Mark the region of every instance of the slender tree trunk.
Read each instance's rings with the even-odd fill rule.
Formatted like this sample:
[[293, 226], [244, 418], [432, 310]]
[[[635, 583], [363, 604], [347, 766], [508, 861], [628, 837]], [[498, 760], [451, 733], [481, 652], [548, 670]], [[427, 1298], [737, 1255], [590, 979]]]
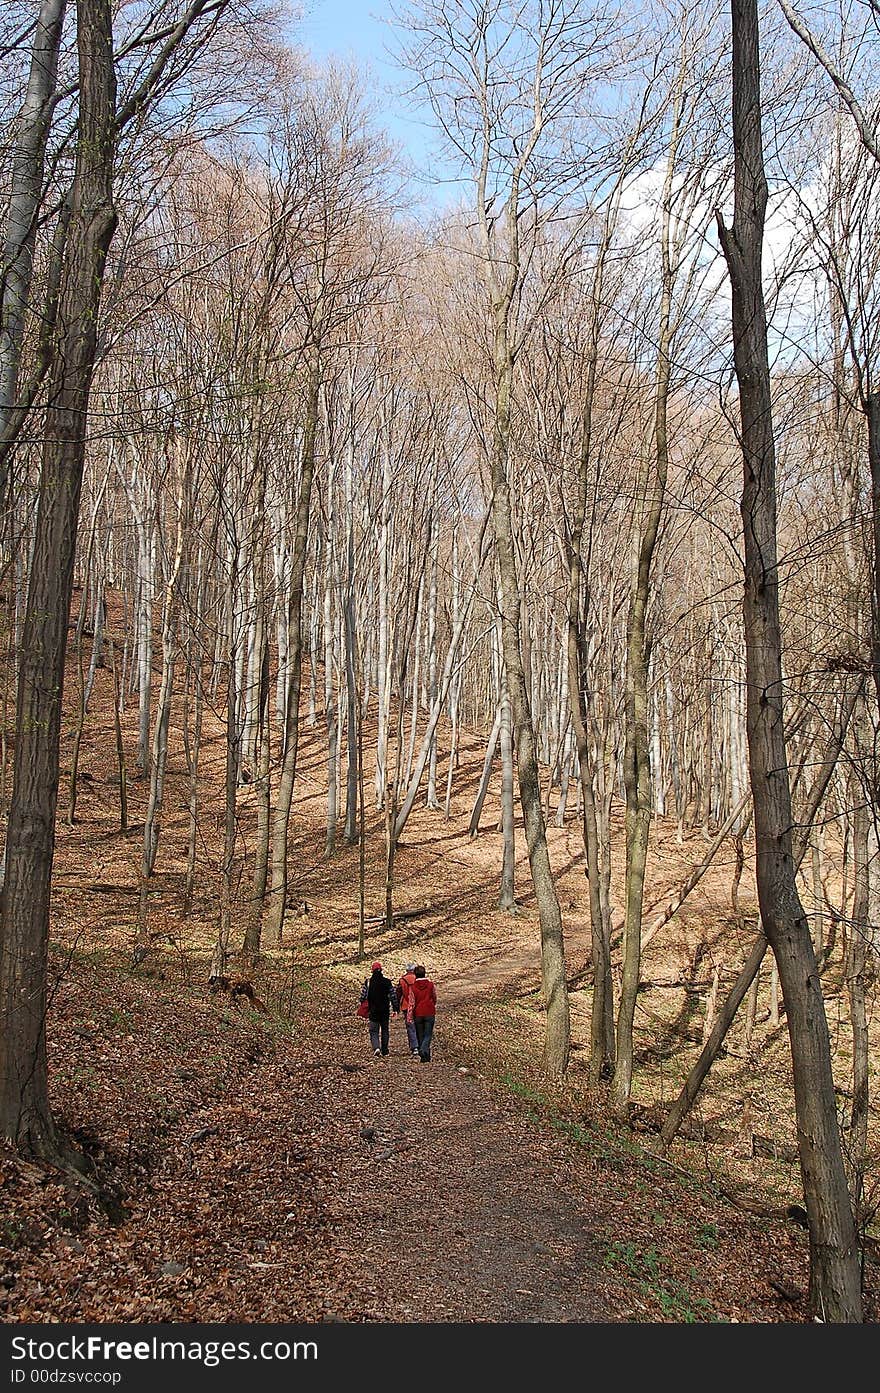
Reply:
[[324, 706], [327, 731], [327, 763], [328, 779], [325, 854], [329, 859], [335, 852], [338, 809], [338, 755], [339, 727], [334, 679], [336, 671], [336, 644], [333, 619], [333, 601], [338, 589], [335, 536], [335, 469], [332, 455], [328, 462], [327, 477], [327, 531], [325, 541], [324, 590], [323, 597], [324, 679]]
[[237, 794], [241, 747], [241, 731], [239, 713], [239, 685], [237, 681], [239, 630], [237, 610], [240, 581], [239, 568], [240, 546], [237, 534], [229, 539], [230, 568], [227, 593], [226, 622], [227, 653], [225, 769], [224, 836], [220, 883], [220, 909], [219, 928], [211, 965], [211, 975], [223, 975], [227, 967], [233, 910], [235, 857], [237, 826]]
[[867, 394], [864, 403], [864, 411], [867, 425], [869, 466], [871, 483], [872, 523], [872, 560], [873, 580], [872, 603], [872, 633], [871, 646], [873, 675], [875, 690], [880, 702], [880, 391], [875, 391]]
[[358, 838], [358, 704], [356, 684], [356, 672], [358, 663], [355, 606], [355, 556], [353, 490], [353, 434], [346, 460], [345, 485], [346, 519], [346, 580], [344, 596], [344, 630], [347, 718], [346, 806], [344, 832], [347, 845], [354, 845]]
[[[203, 680], [204, 659], [200, 638], [190, 636], [190, 655], [194, 643], [196, 650], [195, 662], [190, 656], [188, 683], [192, 691], [193, 728], [190, 735], [189, 716], [189, 702], [187, 701], [183, 722], [185, 755], [188, 775], [188, 809], [187, 861], [185, 879], [184, 902], [188, 912], [191, 908], [194, 890], [198, 838], [199, 774], [204, 703]], [[199, 604], [197, 614], [202, 616], [203, 606]]]
[[862, 787], [858, 785], [854, 788], [853, 849], [855, 889], [844, 968], [845, 978], [849, 999], [852, 1042], [852, 1100], [846, 1161], [855, 1215], [859, 1217], [863, 1210], [865, 1164], [867, 1156], [869, 1104], [869, 1044], [867, 998], [867, 986], [870, 979], [868, 950], [871, 932], [871, 878], [877, 875], [876, 866], [872, 866], [869, 848], [870, 818]]
[[501, 880], [498, 904], [499, 909], [509, 912], [516, 912], [515, 891], [515, 833], [514, 778], [510, 703], [506, 680], [502, 671], [501, 728], [500, 736], [501, 758], [501, 800], [502, 858]]
[[180, 482], [177, 500], [177, 520], [175, 552], [166, 585], [162, 616], [162, 675], [157, 704], [150, 770], [150, 786], [145, 820], [141, 871], [142, 879], [141, 908], [138, 927], [138, 944], [146, 943], [146, 888], [155, 868], [160, 833], [159, 820], [162, 808], [175, 671], [178, 654], [177, 622], [180, 574], [188, 535], [188, 512], [191, 490], [191, 466], [189, 450], [184, 446], [185, 462], [180, 472]]
[[648, 492], [648, 504], [642, 530], [627, 629], [624, 778], [626, 795], [625, 831], [626, 846], [624, 954], [616, 1039], [616, 1057], [611, 1093], [614, 1112], [621, 1120], [628, 1118], [633, 1069], [633, 1030], [641, 962], [642, 917], [645, 873], [652, 815], [652, 785], [649, 750], [648, 681], [650, 646], [647, 637], [647, 619], [652, 565], [660, 526], [668, 471], [667, 409], [671, 372], [673, 270], [670, 249], [671, 204], [677, 148], [681, 93], [679, 88], [676, 98], [662, 206], [661, 247], [662, 280], [655, 389], [654, 471]]
[[[18, 119], [0, 277], [3, 292], [0, 301], [0, 441], [12, 432], [18, 412], [19, 377], [26, 316], [31, 290], [34, 251], [48, 137], [55, 100], [58, 60], [67, 0], [41, 0], [34, 30], [30, 70], [25, 97]], [[7, 489], [6, 459], [0, 456], [0, 513], [5, 505]]]
[[732, 232], [718, 217], [720, 238], [731, 276], [734, 356], [739, 389], [744, 480], [741, 508], [745, 543], [744, 625], [746, 638], [748, 747], [754, 811], [758, 894], [763, 928], [775, 956], [784, 995], [792, 1056], [800, 1163], [810, 1232], [811, 1308], [827, 1322], [861, 1322], [862, 1312], [858, 1247], [841, 1150], [825, 1006], [808, 924], [797, 893], [791, 836], [792, 814], [784, 733], [776, 530], [775, 461], [766, 320], [761, 267], [767, 187], [764, 173], [761, 126], [758, 0], [731, 0], [733, 47], [733, 110], [735, 202]]
[[267, 928], [274, 942], [281, 942], [287, 890], [287, 857], [290, 814], [296, 775], [299, 733], [299, 710], [302, 668], [302, 605], [312, 487], [315, 467], [321, 376], [321, 346], [316, 340], [313, 349], [302, 450], [300, 484], [291, 567], [287, 631], [288, 639], [288, 672], [281, 772], [273, 826], [271, 856], [271, 879]]
[[[430, 552], [427, 636], [428, 684], [428, 704], [432, 713], [438, 702], [437, 623], [437, 581], [439, 530], [435, 528]], [[428, 773], [426, 796], [426, 806], [433, 810], [440, 810], [437, 795], [437, 721], [434, 721], [429, 740]], [[445, 699], [445, 693], [441, 700], [441, 706]]]
[[588, 730], [589, 708], [588, 700], [589, 660], [586, 634], [589, 594], [583, 595], [585, 577], [582, 553], [589, 473], [592, 453], [592, 421], [598, 354], [598, 314], [602, 288], [601, 271], [610, 235], [606, 227], [606, 238], [601, 248], [593, 291], [593, 304], [582, 425], [577, 499], [566, 541], [566, 556], [568, 568], [567, 661], [568, 696], [577, 754], [582, 815], [582, 831], [589, 893], [593, 979], [590, 1037], [590, 1080], [595, 1083], [614, 1066], [615, 1048], [613, 1024], [613, 984], [611, 972], [611, 927], [601, 892], [600, 846], [593, 767]]
[[495, 313], [495, 415], [491, 463], [493, 520], [501, 590], [501, 619], [504, 662], [513, 713], [518, 780], [531, 871], [540, 920], [542, 976], [546, 1020], [544, 1062], [549, 1076], [560, 1077], [567, 1071], [570, 1049], [570, 1022], [561, 913], [551, 867], [543, 815], [536, 744], [522, 650], [521, 621], [521, 596], [517, 571], [508, 467], [510, 434], [510, 411], [513, 365], [507, 337], [506, 313], [503, 307]]
[[[459, 698], [461, 682], [460, 674], [455, 674], [450, 687], [449, 698], [450, 744], [444, 811], [447, 822], [450, 817], [453, 782], [458, 756]], [[452, 541], [452, 582], [453, 586], [452, 607], [453, 628], [457, 627], [459, 621], [461, 606], [458, 533], [454, 530]]]
[[378, 602], [377, 711], [377, 746], [375, 780], [376, 804], [380, 808], [384, 804], [392, 669], [391, 656], [389, 649], [389, 564], [390, 504], [392, 477], [390, 442], [383, 443], [383, 460], [381, 514], [378, 548], [379, 571]]
[[[256, 963], [261, 949], [262, 921], [268, 873], [270, 826], [270, 744], [269, 721], [270, 672], [268, 633], [264, 617], [257, 627], [258, 633], [259, 674], [255, 734], [255, 793], [257, 812], [257, 827], [252, 892], [243, 946], [243, 955], [252, 968]], [[265, 587], [261, 581], [257, 602], [262, 610], [265, 601]]]
[[149, 743], [152, 669], [152, 599], [153, 585], [152, 542], [145, 517], [136, 513], [136, 521], [138, 537], [138, 565], [136, 618], [137, 634], [137, 662], [139, 706], [138, 746], [137, 767], [142, 777], [149, 775]]
[[127, 773], [121, 723], [120, 707], [121, 695], [115, 652], [115, 645], [112, 636], [108, 636], [108, 645], [113, 685], [114, 725], [118, 777], [120, 793], [120, 832], [125, 835], [128, 829], [127, 780]]
[[479, 825], [482, 809], [488, 788], [495, 751], [498, 745], [503, 715], [500, 702], [497, 708], [494, 722], [487, 743], [481, 775], [477, 793], [469, 822], [469, 835], [472, 840], [479, 833]]

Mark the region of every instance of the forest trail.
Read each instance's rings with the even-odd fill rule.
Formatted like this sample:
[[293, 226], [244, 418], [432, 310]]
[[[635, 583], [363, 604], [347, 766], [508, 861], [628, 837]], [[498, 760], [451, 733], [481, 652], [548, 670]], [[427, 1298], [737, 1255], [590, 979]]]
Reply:
[[6, 1320], [216, 1321], [581, 1322], [620, 1320], [622, 1307], [603, 1264], [596, 1197], [583, 1182], [589, 1166], [567, 1138], [533, 1123], [512, 1098], [499, 1097], [471, 1068], [457, 1063], [446, 1041], [441, 1007], [434, 1060], [427, 1066], [408, 1054], [402, 1020], [391, 1018], [391, 1054], [382, 1060], [372, 1057], [365, 1023], [354, 1017], [344, 990], [323, 998], [295, 1036], [277, 1035], [264, 1019], [212, 1000], [192, 1000], [136, 977], [96, 980], [94, 965], [72, 963], [59, 988], [58, 1033], [92, 1056], [101, 1078], [79, 1065], [91, 1097], [86, 1109], [103, 1144], [92, 1153], [114, 1169], [127, 1193], [125, 1223], [117, 1224], [60, 1179], [54, 1182], [5, 1152], [2, 1182], [29, 1234], [6, 1258], [3, 1315]]
[[[714, 1072], [714, 1099], [704, 1114], [722, 1134], [709, 1157], [701, 1143], [683, 1145], [666, 1161], [651, 1154], [652, 1138], [611, 1126], [602, 1100], [585, 1086], [590, 1003], [582, 974], [590, 949], [588, 897], [577, 828], [547, 828], [566, 925], [573, 1052], [567, 1083], [556, 1089], [541, 1074], [540, 939], [524, 847], [517, 866], [518, 914], [496, 910], [500, 836], [492, 816], [478, 838], [469, 837], [470, 796], [483, 755], [477, 734], [463, 745], [459, 792], [447, 820], [417, 805], [397, 859], [396, 921], [390, 931], [373, 916], [384, 901], [383, 814], [368, 818], [363, 902], [368, 916], [363, 957], [358, 952], [359, 850], [343, 843], [326, 856], [324, 765], [301, 771], [289, 919], [281, 947], [268, 946], [253, 979], [269, 1015], [209, 994], [207, 978], [216, 931], [218, 848], [206, 845], [192, 909], [180, 908], [186, 848], [186, 790], [179, 764], [169, 775], [164, 871], [153, 879], [147, 960], [133, 960], [145, 782], [130, 785], [130, 834], [119, 836], [110, 708], [103, 705], [94, 725], [78, 824], [58, 826], [48, 1031], [52, 1107], [116, 1193], [110, 1205], [0, 1147], [0, 1320], [12, 1322], [588, 1322], [797, 1321], [806, 1319], [806, 1246], [802, 1229], [753, 1217], [724, 1198], [716, 1181], [731, 1172], [749, 1193], [762, 1194], [769, 1177], [766, 1158], [744, 1154], [738, 1129], [745, 1093], [739, 1048]], [[719, 907], [729, 898], [730, 856], [719, 856], [674, 923], [653, 941], [643, 969], [656, 988], [639, 996], [638, 1040], [651, 1096], [669, 1097], [684, 1061], [694, 997], [682, 989], [699, 942], [715, 946], [721, 963], [737, 963], [737, 939]], [[400, 1018], [392, 1021], [392, 1054], [376, 1061], [354, 1004], [372, 957], [395, 979], [409, 960], [424, 962], [438, 989], [436, 1052], [430, 1067], [410, 1058]], [[662, 903], [706, 852], [699, 829], [680, 846], [670, 820], [657, 825], [650, 900]], [[766, 1094], [747, 1083], [759, 1128], [787, 1139], [765, 1052]], [[660, 1024], [678, 1052], [653, 1056]], [[776, 1193], [798, 1195], [791, 1166]], [[204, 749], [221, 765], [222, 731]], [[251, 814], [251, 785], [241, 792], [242, 816]], [[614, 902], [620, 901], [621, 867], [615, 862]]]
[[178, 978], [168, 957], [133, 971], [120, 954], [85, 951], [60, 960], [50, 1030], [58, 1114], [97, 1164], [106, 1188], [104, 1205], [56, 1172], [24, 1163], [8, 1149], [0, 1150], [0, 1191], [12, 1220], [0, 1227], [0, 1318], [8, 1322], [228, 1323], [619, 1322], [786, 1321], [804, 1319], [802, 1307], [780, 1300], [771, 1279], [804, 1272], [805, 1246], [799, 1229], [753, 1220], [683, 1173], [565, 1108], [565, 1094], [533, 1092], [521, 1078], [500, 1076], [481, 1059], [487, 1031], [516, 1029], [498, 1001], [472, 1002], [479, 973], [439, 982], [435, 1058], [426, 1066], [407, 1053], [403, 1022], [392, 1017], [390, 1056], [373, 1058], [365, 1023], [354, 1016], [358, 967], [313, 973], [296, 998], [291, 1022], [211, 997], [198, 975]]
[[[570, 1142], [529, 1126], [522, 1115], [503, 1110], [475, 1074], [450, 1062], [444, 1044], [440, 1011], [433, 1061], [426, 1066], [407, 1053], [400, 1018], [391, 1018], [391, 1055], [356, 1066], [362, 1131], [367, 1133], [348, 1181], [349, 1204], [332, 1239], [341, 1257], [359, 1254], [365, 1314], [393, 1321], [593, 1322], [617, 1318], [600, 1278], [603, 1251], [595, 1236], [596, 1211], [588, 1212], [582, 1184], [576, 1183], [576, 1161]], [[344, 1033], [346, 1052], [359, 1059], [367, 1047], [359, 1021]]]

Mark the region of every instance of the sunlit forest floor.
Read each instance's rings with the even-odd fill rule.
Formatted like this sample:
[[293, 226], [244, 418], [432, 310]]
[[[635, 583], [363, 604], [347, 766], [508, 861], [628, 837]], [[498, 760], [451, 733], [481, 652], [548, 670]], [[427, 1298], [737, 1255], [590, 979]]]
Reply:
[[[517, 915], [496, 910], [501, 846], [495, 781], [475, 840], [466, 830], [485, 748], [479, 732], [465, 733], [449, 817], [419, 805], [406, 826], [396, 865], [395, 929], [374, 922], [384, 909], [384, 816], [371, 797], [374, 728], [366, 721], [365, 945], [359, 957], [360, 850], [343, 842], [326, 858], [326, 735], [321, 723], [304, 725], [292, 824], [290, 906], [281, 945], [267, 943], [252, 981], [269, 1014], [209, 993], [207, 979], [219, 914], [225, 750], [221, 711], [206, 721], [196, 898], [188, 916], [182, 908], [187, 826], [186, 762], [174, 716], [156, 876], [149, 897], [150, 953], [133, 958], [146, 782], [129, 777], [129, 834], [121, 835], [110, 676], [100, 669], [82, 747], [76, 824], [64, 823], [72, 725], [65, 726], [53, 903], [49, 1048], [55, 1112], [96, 1163], [96, 1188], [82, 1190], [60, 1175], [1, 1152], [0, 1312], [11, 1321], [805, 1321], [806, 1233], [786, 1212], [801, 1200], [785, 1024], [770, 1024], [769, 962], [765, 963], [752, 1042], [737, 1019], [682, 1137], [660, 1158], [653, 1123], [666, 1112], [698, 1052], [713, 972], [723, 996], [754, 940], [756, 914], [747, 860], [736, 915], [730, 906], [735, 849], [727, 844], [678, 914], [653, 937], [645, 954], [636, 1023], [635, 1130], [612, 1126], [604, 1097], [586, 1088], [589, 1029], [589, 912], [580, 833], [572, 799], [564, 828], [549, 824], [549, 841], [564, 916], [573, 1026], [573, 1062], [564, 1086], [543, 1077], [539, 936], [523, 836], [518, 834]], [[400, 1020], [392, 1020], [392, 1056], [374, 1061], [354, 1010], [361, 981], [374, 957], [396, 981], [407, 961], [423, 961], [439, 992], [435, 1058], [430, 1068], [409, 1057]], [[646, 928], [707, 851], [706, 834], [656, 819], [648, 871]], [[849, 1026], [838, 945], [824, 974], [842, 1113], [847, 1111]], [[247, 897], [255, 822], [252, 784], [239, 789], [240, 899]], [[623, 826], [619, 808], [614, 823], [614, 925], [622, 921]], [[135, 770], [136, 709], [125, 716], [126, 758]], [[876, 1266], [866, 1266], [867, 1318], [876, 1319]], [[406, 1229], [411, 1261], [401, 1260], [399, 1229], [405, 1215], [420, 1221]], [[244, 932], [244, 909], [233, 924], [233, 949]], [[877, 1106], [873, 1107], [871, 1151], [878, 1154]], [[74, 709], [76, 682], [70, 677], [65, 704]]]

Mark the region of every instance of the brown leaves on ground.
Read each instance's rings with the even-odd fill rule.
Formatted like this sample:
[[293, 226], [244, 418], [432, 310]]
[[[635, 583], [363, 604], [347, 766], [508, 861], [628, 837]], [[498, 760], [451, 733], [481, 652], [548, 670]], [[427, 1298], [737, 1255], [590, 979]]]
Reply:
[[[320, 727], [304, 726], [291, 847], [291, 909], [282, 945], [264, 952], [253, 983], [269, 1014], [254, 1014], [245, 999], [207, 989], [221, 885], [225, 737], [220, 717], [206, 716], [194, 903], [183, 912], [188, 793], [180, 729], [172, 725], [159, 866], [148, 890], [148, 949], [134, 954], [146, 780], [129, 782], [129, 834], [120, 834], [110, 678], [100, 669], [82, 752], [79, 821], [58, 827], [52, 906], [52, 991], [48, 1023], [54, 1113], [95, 1164], [91, 1186], [0, 1149], [0, 1318], [12, 1322], [623, 1321], [806, 1321], [807, 1237], [797, 1223], [748, 1211], [749, 1203], [781, 1216], [800, 1195], [785, 1027], [772, 1022], [769, 971], [762, 977], [753, 1039], [738, 1021], [669, 1160], [652, 1155], [657, 1133], [611, 1126], [607, 1106], [588, 1086], [590, 910], [578, 819], [547, 829], [565, 925], [574, 1051], [566, 1085], [549, 1086], [539, 1070], [543, 1040], [538, 927], [523, 838], [518, 836], [518, 914], [498, 912], [498, 781], [493, 779], [479, 838], [468, 837], [468, 820], [484, 751], [478, 732], [463, 732], [450, 816], [416, 805], [396, 860], [395, 908], [406, 912], [389, 933], [378, 919], [384, 900], [384, 813], [367, 809], [365, 855], [366, 963], [379, 956], [392, 977], [419, 959], [439, 984], [436, 1060], [423, 1067], [407, 1053], [401, 1020], [392, 1021], [392, 1055], [375, 1061], [354, 1008], [365, 967], [357, 955], [360, 848], [342, 844], [326, 858], [326, 741]], [[698, 1051], [712, 976], [725, 990], [753, 939], [753, 904], [742, 886], [736, 915], [729, 908], [733, 853], [726, 848], [674, 919], [654, 937], [644, 957], [636, 1020], [635, 1121], [662, 1117]], [[706, 853], [703, 833], [657, 818], [653, 828], [646, 925]], [[839, 1004], [840, 945], [825, 976], [840, 1087], [848, 1084], [847, 1019]], [[253, 785], [238, 791], [241, 847], [254, 847]], [[612, 900], [622, 903], [623, 835], [615, 816]], [[868, 1266], [867, 1318], [877, 1318], [874, 1264]], [[129, 768], [134, 769], [135, 722], [124, 730]], [[375, 748], [375, 729], [366, 720], [365, 751]], [[877, 1117], [872, 1098], [871, 1151], [876, 1152]]]
[[202, 984], [133, 971], [111, 957], [72, 954], [56, 987], [51, 1036], [56, 1109], [95, 1164], [96, 1189], [2, 1153], [2, 1314], [8, 1322], [43, 1322], [594, 1321], [789, 1321], [806, 1319], [799, 1295], [806, 1281], [805, 1237], [795, 1226], [753, 1220], [622, 1136], [568, 1116], [565, 1089], [543, 1096], [480, 1071], [480, 1032], [507, 1025], [497, 1011], [453, 1011], [438, 1017], [437, 1048], [429, 1066], [408, 1055], [401, 1019], [392, 1018], [392, 1054], [374, 1060], [347, 983], [318, 972], [300, 993], [292, 1023], [260, 1016], [213, 999]]

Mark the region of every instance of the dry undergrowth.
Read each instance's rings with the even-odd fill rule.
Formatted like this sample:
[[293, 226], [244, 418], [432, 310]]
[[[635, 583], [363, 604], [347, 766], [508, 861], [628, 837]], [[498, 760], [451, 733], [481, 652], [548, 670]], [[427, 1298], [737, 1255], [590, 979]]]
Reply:
[[[282, 946], [269, 945], [253, 979], [270, 1017], [207, 993], [207, 966], [216, 929], [221, 831], [220, 805], [203, 805], [196, 897], [189, 916], [182, 912], [186, 801], [179, 733], [173, 732], [157, 875], [149, 898], [152, 952], [137, 966], [132, 959], [145, 785], [130, 784], [130, 835], [119, 835], [108, 675], [103, 672], [85, 734], [77, 826], [59, 825], [53, 910], [53, 995], [49, 1021], [53, 1098], [58, 1115], [96, 1162], [102, 1193], [89, 1192], [3, 1152], [2, 1309], [6, 1320], [475, 1320], [804, 1321], [805, 1235], [795, 1222], [749, 1213], [731, 1199], [782, 1215], [800, 1199], [785, 1024], [771, 1026], [769, 966], [762, 973], [756, 1028], [749, 1042], [738, 1020], [683, 1136], [662, 1159], [649, 1124], [673, 1099], [699, 1048], [710, 982], [729, 985], [752, 941], [754, 906], [741, 888], [738, 916], [729, 907], [734, 848], [724, 849], [680, 913], [650, 942], [637, 1012], [636, 1131], [611, 1127], [602, 1097], [588, 1091], [584, 1063], [589, 1035], [588, 907], [577, 821], [549, 830], [566, 929], [575, 1051], [565, 1085], [549, 1086], [540, 1069], [542, 1027], [537, 920], [521, 845], [518, 915], [495, 910], [500, 845], [490, 796], [478, 839], [467, 838], [467, 822], [483, 749], [476, 734], [466, 739], [449, 819], [421, 807], [412, 814], [397, 861], [397, 908], [410, 913], [391, 932], [368, 922], [365, 950], [396, 974], [410, 958], [422, 960], [439, 985], [437, 1067], [415, 1070], [394, 1021], [392, 1057], [376, 1068], [352, 1010], [365, 965], [357, 956], [360, 854], [351, 846], [324, 858], [325, 747], [321, 727], [305, 727], [291, 851], [291, 906]], [[658, 819], [649, 866], [647, 924], [705, 853], [705, 837]], [[842, 1111], [847, 1106], [848, 1022], [838, 945], [825, 974]], [[394, 1243], [398, 1212], [426, 1216], [425, 1277], [414, 1293]], [[379, 915], [384, 899], [383, 816], [370, 810], [364, 896], [368, 917]], [[204, 753], [205, 788], [222, 788], [223, 745], [218, 721]], [[252, 788], [241, 794], [239, 851], [253, 844]], [[614, 894], [620, 904], [622, 827], [616, 823]], [[868, 1318], [875, 1319], [873, 1267], [867, 1268]], [[879, 1151], [875, 1108], [870, 1147]]]

